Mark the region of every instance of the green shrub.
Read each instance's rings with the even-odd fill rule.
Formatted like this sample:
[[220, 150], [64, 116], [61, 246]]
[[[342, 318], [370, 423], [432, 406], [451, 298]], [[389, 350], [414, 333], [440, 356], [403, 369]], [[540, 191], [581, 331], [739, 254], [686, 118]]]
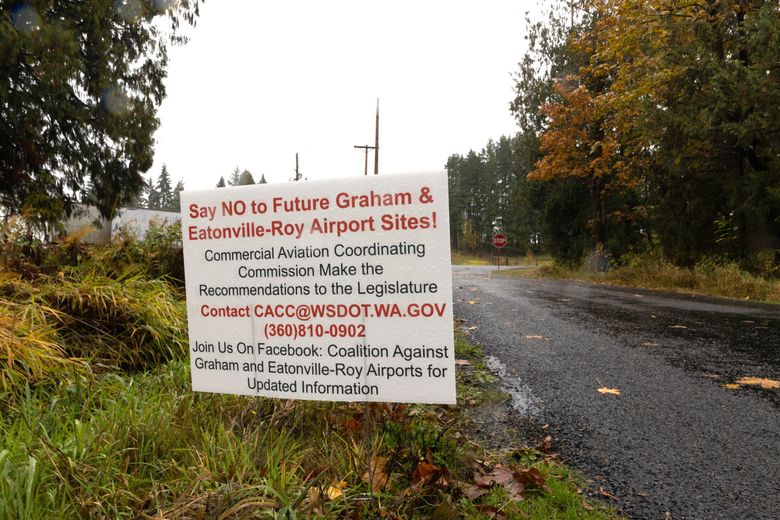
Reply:
[[148, 279], [141, 273], [128, 273], [112, 278], [104, 275], [97, 270], [73, 269], [54, 277], [44, 277], [40, 286], [40, 299], [61, 312], [60, 336], [63, 347], [69, 355], [120, 366], [129, 369], [145, 369], [169, 360], [182, 357], [186, 352], [186, 317], [184, 303], [178, 299], [178, 292], [165, 279]]
[[139, 273], [110, 278], [94, 270], [87, 271], [81, 268], [67, 268], [52, 276], [39, 274], [33, 281], [24, 281], [19, 274], [0, 271], [0, 390], [7, 392], [23, 388], [25, 384], [58, 379], [65, 369], [86, 368], [85, 362], [96, 362], [133, 370], [146, 369], [169, 360], [185, 357], [187, 346], [185, 305], [179, 298], [179, 292], [167, 280], [146, 278]]
[[780, 278], [780, 249], [764, 249], [755, 254], [755, 255], [751, 262], [753, 270], [760, 276], [771, 278]]
[[179, 222], [169, 225], [151, 226], [143, 240], [137, 240], [134, 234], [126, 230], [120, 229], [115, 232], [110, 243], [98, 248], [93, 249], [89, 263], [109, 276], [121, 276], [128, 270], [134, 272], [142, 271], [147, 278], [165, 278], [179, 287], [183, 287], [184, 279], [183, 256], [181, 241], [181, 227]]

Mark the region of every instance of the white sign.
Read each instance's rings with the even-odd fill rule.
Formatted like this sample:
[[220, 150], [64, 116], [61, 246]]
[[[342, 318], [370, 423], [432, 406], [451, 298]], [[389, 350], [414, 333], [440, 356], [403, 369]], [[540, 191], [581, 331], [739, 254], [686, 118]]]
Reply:
[[447, 177], [444, 173], [381, 176], [225, 188], [181, 193], [182, 225], [193, 390], [200, 391], [312, 400], [450, 403], [456, 402]]

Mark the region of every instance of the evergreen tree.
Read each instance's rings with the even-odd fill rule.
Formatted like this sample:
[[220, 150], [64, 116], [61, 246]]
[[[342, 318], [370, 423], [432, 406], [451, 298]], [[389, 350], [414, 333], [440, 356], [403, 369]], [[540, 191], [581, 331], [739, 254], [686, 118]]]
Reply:
[[234, 170], [231, 174], [228, 179], [228, 185], [231, 186], [236, 186], [240, 185], [240, 179], [241, 173], [237, 165]]
[[449, 205], [450, 229], [450, 235], [451, 246], [456, 250], [460, 250], [463, 246], [462, 242], [463, 226], [465, 218], [466, 198], [463, 188], [463, 181], [461, 172], [463, 160], [462, 156], [454, 154], [449, 157], [445, 166], [448, 177]]
[[780, 249], [780, 148], [780, 5], [776, 1], [679, 3], [657, 1], [615, 0], [598, 6], [600, 16], [598, 53], [617, 64], [609, 99], [615, 111], [613, 126], [621, 133], [623, 148], [647, 155], [646, 184], [653, 227], [666, 255], [679, 264], [693, 264], [706, 254], [717, 254], [748, 262], [763, 249]]
[[159, 209], [161, 206], [161, 196], [157, 189], [157, 183], [153, 181], [153, 177], [150, 177], [148, 181], [146, 181], [146, 207], [149, 209]]
[[169, 173], [165, 164], [163, 164], [158, 180], [149, 194], [148, 201], [148, 207], [151, 209], [171, 209], [174, 204], [174, 194]]
[[216, 186], [218, 188], [222, 188], [226, 187], [226, 183], [224, 177], [221, 176]]
[[238, 185], [251, 185], [255, 184], [252, 174], [246, 169], [241, 172], [238, 182]]
[[261, 173], [261, 177], [257, 184], [267, 184], [267, 180], [265, 178], [264, 173]]
[[171, 203], [170, 208], [166, 208], [172, 211], [180, 211], [181, 202], [180, 201], [180, 192], [184, 190], [184, 185], [183, 180], [180, 180], [175, 187], [173, 191]]
[[0, 96], [3, 108], [0, 112], [0, 205], [11, 214], [25, 213], [41, 224], [54, 222], [69, 213], [90, 182], [95, 204], [102, 216], [110, 220], [121, 205], [127, 203], [143, 189], [143, 173], [152, 166], [154, 133], [158, 125], [156, 110], [165, 95], [168, 36], [158, 29], [162, 17], [170, 17], [174, 38], [180, 40], [178, 29], [181, 19], [193, 24], [198, 12], [198, 0], [185, 0], [170, 4], [163, 2], [107, 2], [102, 0], [31, 2], [0, 0]]
[[147, 198], [149, 191], [149, 182], [145, 177], [143, 180], [143, 186], [139, 193], [131, 198], [129, 202], [126, 205], [130, 207], [140, 208], [144, 208], [148, 207], [147, 202]]

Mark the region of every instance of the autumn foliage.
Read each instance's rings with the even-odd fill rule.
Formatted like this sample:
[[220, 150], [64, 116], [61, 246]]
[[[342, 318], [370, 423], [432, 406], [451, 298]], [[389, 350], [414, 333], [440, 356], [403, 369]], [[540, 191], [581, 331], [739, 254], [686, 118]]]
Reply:
[[667, 258], [680, 265], [690, 265], [709, 255], [733, 259], [754, 270], [770, 256], [774, 266], [780, 264], [780, 37], [780, 7], [776, 2], [712, 0], [691, 1], [663, 0], [586, 0], [579, 2], [561, 2], [551, 7], [546, 20], [529, 24], [529, 50], [516, 77], [516, 97], [512, 105], [524, 134], [538, 135], [540, 157], [527, 172], [529, 180], [545, 185], [536, 201], [544, 209], [548, 244], [577, 237], [576, 230], [555, 236], [555, 220], [586, 229], [591, 248], [608, 250], [616, 261], [622, 253], [659, 247]]

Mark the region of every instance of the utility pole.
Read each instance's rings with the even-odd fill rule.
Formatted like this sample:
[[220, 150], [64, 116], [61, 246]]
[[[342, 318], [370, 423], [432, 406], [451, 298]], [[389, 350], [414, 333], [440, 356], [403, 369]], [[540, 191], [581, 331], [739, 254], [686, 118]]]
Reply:
[[296, 151], [295, 158], [295, 176], [293, 180], [295, 181], [299, 181], [302, 177], [302, 176], [299, 171], [298, 153]]
[[368, 155], [369, 150], [372, 150], [376, 148], [374, 146], [366, 145], [355, 145], [354, 148], [359, 149], [364, 149], [365, 151], [365, 158], [364, 175], [368, 176], [367, 175]]
[[377, 98], [376, 111], [375, 135], [374, 156], [374, 175], [378, 175], [378, 164], [379, 142], [379, 98]]
[[374, 175], [378, 175], [378, 161], [379, 139], [379, 98], [377, 98], [375, 128], [375, 142], [374, 146], [368, 145], [354, 145], [354, 148], [364, 150], [365, 156], [364, 175], [367, 176], [368, 160], [368, 156], [369, 150], [374, 150]]

